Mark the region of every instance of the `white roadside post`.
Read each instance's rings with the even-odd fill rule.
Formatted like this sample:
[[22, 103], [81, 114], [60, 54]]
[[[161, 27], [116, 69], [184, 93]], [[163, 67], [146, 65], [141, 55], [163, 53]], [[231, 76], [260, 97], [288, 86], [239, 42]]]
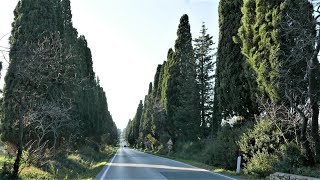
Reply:
[[171, 152], [172, 147], [173, 143], [171, 139], [171, 137], [167, 143], [169, 151], [168, 154]]
[[237, 152], [238, 157], [237, 158], [237, 166], [236, 173], [239, 174], [240, 173], [241, 159], [241, 154], [242, 154], [239, 148]]
[[237, 159], [237, 166], [236, 173], [239, 174], [240, 172], [241, 156], [239, 155]]

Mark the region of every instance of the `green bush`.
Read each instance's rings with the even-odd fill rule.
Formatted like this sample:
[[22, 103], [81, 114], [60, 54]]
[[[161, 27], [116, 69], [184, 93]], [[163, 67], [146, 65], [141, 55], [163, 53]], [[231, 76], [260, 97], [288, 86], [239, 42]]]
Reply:
[[292, 169], [299, 168], [305, 165], [304, 161], [305, 159], [303, 155], [302, 154], [300, 147], [296, 144], [292, 142], [291, 143], [281, 146], [281, 156], [282, 160], [280, 164], [279, 165], [283, 171], [290, 173], [293, 173]]
[[274, 165], [278, 163], [279, 162], [279, 158], [277, 155], [273, 154], [268, 154], [270, 153], [263, 151], [265, 152], [258, 152], [255, 154], [253, 156], [249, 161], [244, 169], [244, 172], [247, 174], [256, 174], [260, 176], [266, 176], [270, 174], [274, 171]]
[[311, 177], [320, 178], [320, 165], [313, 167], [302, 167], [298, 168], [295, 170], [295, 174], [301, 175], [303, 176], [307, 176]]
[[207, 164], [217, 166], [221, 166], [229, 170], [235, 170], [236, 168], [237, 153], [238, 147], [236, 143], [239, 139], [241, 135], [245, 130], [247, 128], [251, 127], [250, 123], [246, 125], [244, 124], [232, 127], [228, 125], [222, 127], [218, 132], [215, 138], [211, 141], [206, 143], [204, 150], [202, 150], [202, 156], [201, 161]]
[[241, 150], [243, 159], [243, 163], [245, 171], [243, 172], [250, 174], [255, 174], [263, 176], [271, 172], [273, 165], [279, 162], [279, 154], [277, 154], [280, 150], [281, 145], [284, 143], [281, 132], [270, 119], [264, 119], [256, 122], [253, 128], [247, 129], [245, 133], [244, 132], [237, 143]]
[[252, 157], [259, 152], [266, 152], [269, 154], [279, 151], [280, 146], [284, 143], [280, 130], [276, 128], [276, 127], [272, 121], [268, 119], [263, 119], [265, 120], [260, 120], [255, 124], [253, 128], [249, 128], [245, 133], [244, 132], [237, 143], [240, 148], [241, 152], [243, 153], [243, 157], [244, 163], [249, 162]]
[[202, 150], [204, 147], [204, 143], [200, 142], [201, 141], [191, 142], [192, 141], [185, 142], [181, 142], [177, 141], [179, 142], [175, 142], [173, 150], [173, 156], [184, 159], [198, 161], [202, 155], [201, 154]]

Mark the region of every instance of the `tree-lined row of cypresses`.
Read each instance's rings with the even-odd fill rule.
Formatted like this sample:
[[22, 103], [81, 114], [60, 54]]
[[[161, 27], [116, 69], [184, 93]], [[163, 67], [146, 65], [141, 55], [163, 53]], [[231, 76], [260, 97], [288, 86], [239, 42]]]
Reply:
[[[299, 143], [305, 153], [307, 160], [312, 163], [315, 160], [314, 155], [319, 156], [320, 146], [316, 145], [311, 149], [310, 143], [319, 144], [318, 121], [318, 115], [319, 111], [318, 104], [318, 60], [316, 54], [320, 51], [315, 48], [316, 34], [315, 20], [313, 16], [313, 5], [307, 0], [282, 0], [278, 1], [260, 0], [221, 0], [219, 8], [219, 25], [220, 29], [215, 86], [214, 107], [214, 113], [218, 123], [224, 118], [229, 118], [235, 115], [243, 117], [243, 119], [250, 119], [261, 112], [266, 112], [265, 105], [270, 102], [276, 105], [282, 105], [291, 110], [288, 114], [298, 119], [283, 117], [279, 110], [279, 117], [273, 121], [283, 120], [281, 126], [287, 128], [294, 124], [298, 129], [293, 130], [283, 129], [284, 135], [287, 141], [299, 139]], [[311, 131], [311, 138], [307, 139], [307, 133], [309, 126]], [[296, 131], [295, 136], [290, 133], [291, 130]]]
[[117, 141], [117, 130], [109, 111], [105, 94], [93, 70], [91, 52], [84, 36], [78, 36], [77, 30], [73, 27], [70, 0], [20, 0], [15, 8], [10, 41], [10, 64], [5, 79], [3, 103], [3, 119], [1, 119], [1, 136], [3, 140], [16, 145], [21, 134], [24, 143], [29, 142], [44, 143], [54, 147], [68, 144], [75, 145], [83, 142], [88, 138], [97, 142], [112, 143]]
[[[186, 14], [181, 17], [177, 33], [174, 49], [169, 49], [167, 56], [167, 61], [157, 67], [157, 70], [154, 78], [154, 82], [150, 83], [148, 93], [145, 97], [141, 119], [136, 118], [141, 109], [138, 108], [137, 114], [133, 120], [128, 123], [126, 130], [126, 136], [127, 140], [130, 144], [139, 146], [148, 144], [152, 147], [162, 144], [164, 146], [170, 137], [175, 141], [192, 141], [207, 136], [212, 122], [212, 93], [213, 89], [212, 80], [213, 76], [212, 47], [213, 44], [211, 36], [207, 34], [204, 24], [201, 31], [201, 36], [195, 40], [195, 49], [192, 45], [192, 39], [190, 29], [189, 19]], [[141, 101], [138, 107], [142, 107]], [[138, 130], [136, 124], [140, 125]]]

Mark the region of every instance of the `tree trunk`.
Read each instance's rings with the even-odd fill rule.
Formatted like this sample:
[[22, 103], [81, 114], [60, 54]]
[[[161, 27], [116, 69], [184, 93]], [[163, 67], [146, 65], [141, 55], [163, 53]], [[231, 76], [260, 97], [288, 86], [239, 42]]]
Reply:
[[24, 110], [25, 112], [23, 105], [20, 105], [19, 126], [18, 148], [17, 156], [16, 157], [13, 167], [13, 171], [12, 175], [13, 179], [18, 179], [19, 169], [22, 155], [23, 147], [23, 140], [24, 122]]
[[[302, 110], [297, 107], [293, 102], [294, 102], [293, 99], [286, 90], [285, 93], [286, 96], [290, 102], [290, 106], [298, 113], [302, 121], [301, 134], [300, 140], [301, 142], [302, 150], [304, 151], [308, 165], [314, 165], [314, 158], [313, 153], [310, 147], [310, 143], [307, 138], [307, 131], [308, 121], [308, 117], [306, 117]], [[286, 87], [285, 89], [287, 89]]]
[[311, 135], [315, 145], [315, 160], [316, 162], [320, 162], [320, 145], [318, 117], [319, 117], [319, 108], [317, 94], [317, 83], [316, 76], [318, 71], [318, 67], [317, 58], [314, 58], [310, 60], [309, 68], [308, 72], [309, 76], [309, 95], [312, 112], [312, 118], [311, 126], [312, 124], [311, 131]]
[[301, 133], [301, 144], [303, 148], [303, 149], [305, 152], [306, 158], [308, 162], [308, 165], [314, 165], [314, 157], [312, 151], [310, 147], [310, 144], [308, 140], [307, 139], [307, 130], [308, 118], [303, 118]]

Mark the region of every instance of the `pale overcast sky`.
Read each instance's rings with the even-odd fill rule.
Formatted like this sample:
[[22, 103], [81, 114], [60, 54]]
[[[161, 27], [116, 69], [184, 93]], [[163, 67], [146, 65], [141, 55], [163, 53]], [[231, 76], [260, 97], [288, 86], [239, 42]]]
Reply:
[[[83, 34], [87, 39], [92, 52], [94, 70], [99, 77], [108, 99], [109, 109], [118, 128], [124, 129], [128, 121], [134, 115], [140, 99], [142, 100], [147, 92], [149, 82], [153, 81], [154, 75], [158, 64], [161, 64], [166, 58], [168, 49], [174, 46], [175, 39], [180, 17], [184, 14], [188, 14], [193, 38], [198, 37], [202, 22], [205, 22], [209, 32], [213, 37], [215, 42], [217, 42], [218, 36], [218, 0], [71, 0], [73, 19], [73, 24], [78, 30], [79, 34]], [[13, 11], [18, 0], [1, 0], [0, 13], [0, 38], [10, 32], [13, 19]], [[7, 46], [9, 34], [0, 40], [0, 46]], [[1, 56], [0, 60], [4, 63], [6, 70], [7, 62]], [[3, 84], [4, 71], [2, 71], [1, 84]]]

